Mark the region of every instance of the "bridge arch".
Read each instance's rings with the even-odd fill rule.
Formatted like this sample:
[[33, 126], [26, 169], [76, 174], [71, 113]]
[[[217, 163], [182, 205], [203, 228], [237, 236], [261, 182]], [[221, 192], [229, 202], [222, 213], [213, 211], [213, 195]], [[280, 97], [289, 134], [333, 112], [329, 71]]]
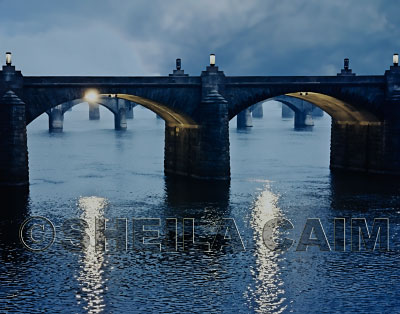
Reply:
[[[97, 120], [100, 118], [99, 105], [104, 107], [113, 114], [114, 118], [115, 129], [120, 130], [126, 129], [127, 126], [125, 114], [126, 104], [122, 104], [125, 106], [121, 109], [115, 98], [112, 102], [108, 97], [100, 99], [95, 103], [89, 103], [89, 120]], [[82, 98], [69, 101], [63, 103], [46, 110], [49, 120], [49, 132], [62, 132], [64, 124], [64, 116], [67, 111], [78, 104], [87, 103], [87, 99]], [[124, 109], [124, 113], [120, 111]]]
[[[332, 118], [330, 144], [330, 168], [336, 170], [348, 170], [373, 173], [381, 171], [385, 167], [382, 163], [382, 156], [385, 149], [384, 142], [385, 126], [382, 118], [379, 112], [372, 110], [371, 104], [363, 106], [356, 102], [354, 104], [329, 95], [317, 92], [300, 91], [287, 93], [279, 96], [278, 95], [258, 94], [238, 102], [230, 108], [229, 117], [231, 119], [242, 110], [248, 108], [255, 103], [264, 100], [276, 100], [287, 105], [294, 111], [304, 116], [300, 109], [291, 103], [290, 99], [301, 100], [320, 108]], [[296, 126], [296, 117], [295, 115], [295, 128]]]
[[172, 108], [160, 103], [146, 98], [128, 94], [102, 94], [101, 97], [117, 98], [127, 100], [139, 104], [155, 113], [159, 116], [170, 126], [179, 126], [184, 127], [186, 126], [197, 125], [194, 120], [187, 115]]
[[[70, 109], [77, 105], [88, 102], [83, 98], [79, 98], [81, 99], [76, 99], [69, 101], [56, 105], [53, 107], [45, 111], [49, 115], [51, 110], [60, 106], [61, 113], [64, 114]], [[111, 105], [107, 102], [103, 102], [100, 100], [99, 102], [95, 102], [99, 105], [104, 107], [114, 114], [114, 115], [118, 113], [115, 107]], [[29, 121], [29, 123], [33, 121]]]
[[328, 95], [312, 92], [299, 92], [297, 93], [292, 93], [286, 94], [286, 96], [301, 99], [313, 104], [321, 109], [328, 114], [337, 122], [360, 123], [379, 123], [380, 121], [377, 115], [371, 112], [361, 108], [358, 108], [349, 103]]
[[[142, 106], [155, 113], [165, 121], [164, 171], [166, 174], [181, 175], [189, 175], [195, 170], [196, 161], [195, 157], [198, 155], [199, 143], [201, 136], [201, 126], [188, 114], [184, 113], [175, 107], [173, 103], [164, 104], [160, 102], [141, 96], [126, 93], [104, 93], [106, 91], [99, 89], [102, 93], [98, 93], [98, 99], [92, 102], [102, 105], [112, 112], [115, 116], [116, 130], [117, 124], [122, 124], [124, 120], [126, 125], [125, 115], [127, 110], [126, 103], [133, 102]], [[55, 99], [61, 99], [65, 101], [60, 104], [64, 113], [71, 107], [80, 103], [87, 102], [84, 95], [90, 88], [80, 89], [81, 90], [74, 89], [69, 93], [63, 92], [59, 98], [56, 93], [52, 95], [40, 95], [32, 98], [37, 106], [31, 106], [27, 108], [27, 123], [29, 123], [41, 114], [54, 107]], [[69, 96], [69, 100], [65, 100], [65, 93]], [[39, 101], [43, 98], [43, 102]], [[53, 102], [49, 101], [53, 99]], [[79, 97], [73, 98], [75, 96]]]
[[229, 113], [229, 118], [231, 119], [237, 115], [240, 111], [248, 108], [259, 101], [276, 100], [288, 105], [294, 112], [298, 111], [297, 107], [290, 103], [290, 101], [286, 101], [280, 96], [285, 96], [293, 98], [300, 99], [315, 105], [331, 116], [334, 121], [338, 123], [375, 124], [379, 124], [381, 120], [378, 115], [370, 111], [351, 104], [335, 97], [320, 93], [314, 92], [296, 92], [280, 95], [275, 95], [271, 97], [267, 96], [263, 100], [263, 96], [257, 95], [256, 99], [253, 103], [252, 99], [246, 99], [232, 107]]
[[[120, 107], [114, 103], [107, 100], [115, 100], [122, 99], [139, 104], [160, 116], [169, 126], [179, 126], [183, 127], [188, 126], [197, 126], [197, 123], [188, 115], [180, 111], [180, 110], [145, 97], [129, 94], [120, 93], [116, 94], [103, 93], [99, 95], [99, 100], [94, 102], [103, 106], [112, 112], [116, 116], [121, 113], [121, 109], [126, 110], [124, 106]], [[80, 103], [88, 102], [84, 97], [84, 93], [87, 89], [78, 91], [74, 90], [72, 94], [76, 94], [77, 98], [72, 95], [66, 101], [64, 97], [60, 98], [55, 95], [50, 95], [47, 97], [44, 95], [33, 97], [34, 103], [38, 103], [38, 105], [29, 107], [27, 111], [27, 125], [30, 123], [42, 114], [60, 105], [62, 106], [62, 115], [70, 108]]]

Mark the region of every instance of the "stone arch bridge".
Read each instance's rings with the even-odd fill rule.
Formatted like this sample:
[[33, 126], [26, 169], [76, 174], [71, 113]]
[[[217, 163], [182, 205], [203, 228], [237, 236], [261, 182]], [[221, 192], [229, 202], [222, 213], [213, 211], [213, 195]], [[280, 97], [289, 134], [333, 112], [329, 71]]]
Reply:
[[[196, 178], [228, 180], [230, 175], [229, 120], [245, 109], [261, 101], [282, 96], [305, 100], [322, 109], [332, 117], [331, 148], [330, 168], [334, 169], [394, 175], [400, 175], [400, 68], [394, 65], [382, 75], [356, 76], [346, 65], [338, 76], [227, 76], [214, 65], [210, 65], [198, 76], [187, 76], [177, 63], [177, 68], [170, 76], [140, 77], [24, 76], [9, 63], [3, 67], [0, 73], [0, 185], [28, 185], [28, 154], [26, 141], [26, 126], [43, 113], [59, 105], [83, 98], [88, 91], [94, 91], [102, 97], [114, 98], [139, 104], [151, 110], [165, 120], [165, 175], [182, 175]], [[124, 104], [116, 109], [123, 115], [127, 108]]]
[[[89, 103], [89, 120], [100, 120], [100, 113], [99, 106], [102, 106], [108, 109], [114, 116], [115, 130], [125, 130], [127, 127], [126, 119], [133, 119], [133, 108], [137, 106], [137, 104], [126, 100], [113, 97], [104, 96], [99, 98], [96, 102]], [[68, 101], [45, 111], [49, 117], [49, 132], [62, 132], [63, 128], [64, 118], [65, 113], [71, 109], [76, 105], [87, 102], [84, 98]]]

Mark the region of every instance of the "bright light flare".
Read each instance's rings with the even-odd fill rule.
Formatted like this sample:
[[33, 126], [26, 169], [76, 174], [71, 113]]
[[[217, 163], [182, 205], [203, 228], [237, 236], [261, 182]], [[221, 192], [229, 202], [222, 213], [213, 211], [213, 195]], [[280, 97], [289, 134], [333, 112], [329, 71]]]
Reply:
[[91, 103], [98, 101], [99, 97], [99, 95], [97, 91], [95, 90], [90, 90], [86, 92], [85, 97], [84, 97], [87, 102], [93, 102]]

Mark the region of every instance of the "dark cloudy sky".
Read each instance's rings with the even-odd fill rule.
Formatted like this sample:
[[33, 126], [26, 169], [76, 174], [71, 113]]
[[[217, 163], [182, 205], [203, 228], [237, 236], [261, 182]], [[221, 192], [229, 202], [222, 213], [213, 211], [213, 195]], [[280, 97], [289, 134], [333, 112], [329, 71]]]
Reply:
[[181, 56], [184, 70], [192, 75], [197, 75], [207, 66], [209, 53], [216, 52], [217, 64], [228, 75], [333, 75], [341, 69], [344, 57], [349, 57], [351, 67], [357, 74], [382, 74], [390, 66], [393, 52], [400, 52], [400, 4], [396, 1], [340, 0], [289, 0], [238, 0], [112, 0], [98, 1], [72, 0], [65, 1], [45, 0], [0, 0], [0, 51], [2, 55], [9, 50], [13, 52], [13, 63], [27, 75], [166, 75], [171, 72], [176, 58]]

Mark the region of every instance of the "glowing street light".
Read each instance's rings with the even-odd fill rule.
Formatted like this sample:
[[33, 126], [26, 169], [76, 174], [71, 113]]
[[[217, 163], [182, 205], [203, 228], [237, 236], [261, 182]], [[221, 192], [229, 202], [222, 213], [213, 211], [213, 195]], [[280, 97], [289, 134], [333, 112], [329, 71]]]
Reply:
[[215, 66], [215, 54], [210, 54], [210, 66]]
[[6, 65], [10, 66], [11, 64], [11, 52], [6, 52]]
[[393, 54], [393, 64], [394, 66], [398, 66], [399, 61], [399, 57], [397, 53]]
[[97, 91], [98, 90], [90, 90], [88, 91], [87, 91], [84, 97], [87, 102], [91, 102], [91, 103], [95, 102], [99, 99], [99, 95]]

